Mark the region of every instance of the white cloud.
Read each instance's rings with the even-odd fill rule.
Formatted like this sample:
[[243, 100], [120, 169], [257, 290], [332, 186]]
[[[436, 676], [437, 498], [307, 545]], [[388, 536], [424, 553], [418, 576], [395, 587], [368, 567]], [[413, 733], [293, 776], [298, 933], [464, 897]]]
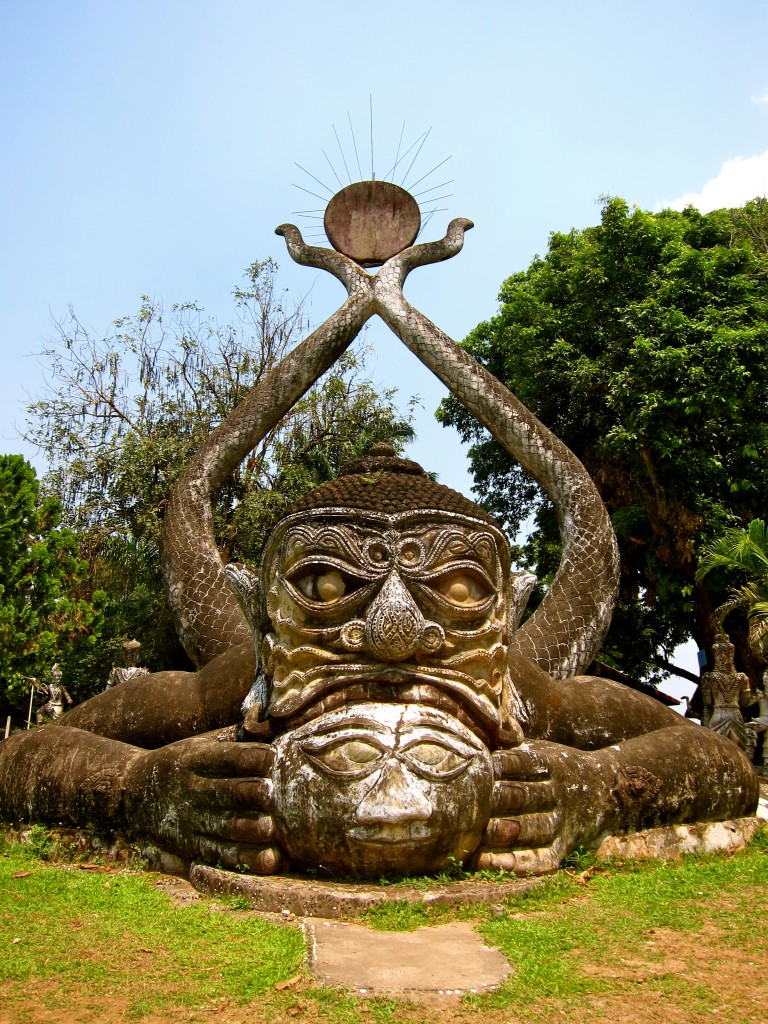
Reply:
[[763, 104], [768, 105], [768, 87], [766, 87], [761, 95], [752, 97], [752, 102], [759, 104]]
[[723, 164], [717, 176], [706, 182], [699, 192], [686, 194], [658, 205], [657, 209], [667, 208], [681, 210], [690, 205], [705, 213], [725, 207], [737, 207], [758, 196], [765, 196], [768, 192], [768, 150], [766, 152], [745, 158], [738, 157], [727, 161]]

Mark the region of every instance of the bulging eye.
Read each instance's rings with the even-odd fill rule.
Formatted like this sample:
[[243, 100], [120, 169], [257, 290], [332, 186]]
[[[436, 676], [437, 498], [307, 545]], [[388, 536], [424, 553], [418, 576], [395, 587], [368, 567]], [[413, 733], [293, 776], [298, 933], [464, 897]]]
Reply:
[[487, 585], [465, 572], [454, 572], [436, 581], [432, 584], [439, 594], [451, 603], [458, 606], [472, 606], [480, 603], [489, 597], [491, 592]]
[[386, 753], [378, 746], [361, 739], [350, 739], [339, 741], [318, 749], [313, 743], [306, 744], [303, 749], [312, 761], [333, 774], [352, 776], [365, 775], [377, 768]]
[[439, 743], [423, 741], [414, 744], [407, 748], [406, 754], [407, 758], [419, 773], [433, 779], [453, 778], [459, 774], [468, 766], [472, 759], [472, 755], [463, 754]]
[[305, 564], [294, 568], [286, 577], [287, 582], [299, 595], [316, 604], [332, 605], [362, 587], [366, 581], [331, 564]]
[[339, 600], [346, 593], [347, 585], [342, 575], [336, 570], [323, 573], [309, 573], [295, 580], [295, 584], [304, 595], [311, 600], [329, 603]]

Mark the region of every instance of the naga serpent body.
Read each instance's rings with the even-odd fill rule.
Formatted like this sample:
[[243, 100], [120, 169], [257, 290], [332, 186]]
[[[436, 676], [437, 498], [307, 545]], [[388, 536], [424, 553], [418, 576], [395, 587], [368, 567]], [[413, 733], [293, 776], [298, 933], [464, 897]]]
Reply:
[[473, 226], [470, 220], [454, 219], [442, 240], [411, 246], [389, 259], [374, 276], [342, 253], [305, 244], [298, 227], [283, 224], [276, 232], [285, 238], [289, 254], [297, 263], [327, 270], [343, 283], [349, 295], [343, 305], [274, 369], [218, 427], [189, 464], [174, 490], [165, 518], [163, 534], [164, 575], [169, 598], [185, 648], [197, 666], [237, 645], [252, 641], [251, 629], [226, 577], [213, 535], [211, 500], [227, 476], [349, 346], [371, 315], [378, 314], [401, 340], [423, 362], [538, 482], [557, 509], [563, 552], [558, 572], [543, 602], [513, 637], [510, 650], [534, 661], [554, 677], [568, 677], [584, 672], [600, 645], [610, 624], [618, 586], [618, 549], [608, 514], [593, 482], [576, 456], [492, 375], [404, 299], [402, 289], [408, 273], [416, 267], [448, 259], [462, 249], [465, 231]]
[[[539, 874], [555, 870], [569, 851], [607, 834], [686, 822], [725, 820], [755, 811], [758, 779], [735, 744], [685, 721], [660, 703], [610, 681], [582, 675], [608, 629], [617, 587], [617, 545], [606, 510], [582, 464], [512, 394], [403, 298], [402, 286], [410, 270], [459, 253], [470, 221], [454, 219], [441, 241], [415, 246], [394, 230], [395, 244], [379, 244], [378, 226], [391, 206], [392, 183], [373, 183], [361, 191], [362, 244], [337, 251], [306, 246], [297, 227], [279, 227], [294, 261], [331, 271], [349, 293], [342, 307], [281, 362], [214, 431], [184, 472], [172, 496], [164, 524], [164, 571], [181, 636], [199, 672], [166, 671], [125, 681], [68, 712], [54, 725], [17, 733], [0, 744], [0, 818], [99, 825], [151, 843], [185, 862], [273, 875], [287, 867], [366, 877], [432, 872], [466, 860], [477, 868]], [[280, 518], [264, 548], [260, 581], [247, 567], [222, 564], [212, 533], [212, 499], [226, 477], [340, 355], [376, 313], [542, 486], [558, 511], [564, 553], [552, 587], [535, 613], [517, 629], [525, 574], [510, 575], [509, 546], [494, 520], [468, 499], [432, 481], [419, 465], [373, 449], [334, 480], [314, 489]], [[373, 276], [363, 266], [381, 265]]]

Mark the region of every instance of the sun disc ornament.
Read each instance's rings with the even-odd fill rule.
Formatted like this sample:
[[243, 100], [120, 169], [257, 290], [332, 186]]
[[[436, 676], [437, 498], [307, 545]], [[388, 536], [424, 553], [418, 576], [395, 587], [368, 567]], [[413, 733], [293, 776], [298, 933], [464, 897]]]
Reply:
[[421, 216], [417, 200], [404, 189], [390, 181], [358, 181], [347, 186], [333, 196], [325, 210], [324, 221], [325, 232], [334, 249], [346, 255], [363, 267], [381, 266], [390, 258], [414, 243], [421, 226]]

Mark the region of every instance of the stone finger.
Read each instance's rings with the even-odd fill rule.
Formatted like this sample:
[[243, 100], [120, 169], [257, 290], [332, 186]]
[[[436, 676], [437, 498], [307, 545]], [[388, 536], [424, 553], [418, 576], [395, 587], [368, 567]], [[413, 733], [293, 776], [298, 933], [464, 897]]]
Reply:
[[252, 742], [247, 744], [238, 744], [240, 749], [237, 755], [237, 767], [240, 774], [245, 775], [263, 776], [267, 774], [271, 768], [275, 757], [274, 748], [269, 744]]
[[220, 837], [251, 845], [266, 845], [274, 839], [274, 825], [273, 820], [269, 814], [257, 817], [238, 817], [222, 823]]
[[254, 874], [269, 875], [277, 873], [283, 865], [283, 855], [281, 849], [275, 844], [264, 847], [247, 844], [238, 844], [232, 847], [223, 848], [221, 862], [227, 870], [246, 870]]
[[524, 814], [514, 818], [492, 818], [487, 826], [483, 845], [493, 848], [502, 849], [506, 846], [518, 846], [522, 848], [545, 846], [553, 842], [557, 834], [561, 816], [557, 810], [545, 813]]
[[252, 811], [270, 811], [272, 803], [272, 783], [267, 779], [210, 779], [198, 777], [195, 781], [193, 799], [198, 805], [218, 809], [246, 809]]
[[236, 742], [205, 738], [190, 748], [184, 758], [184, 767], [198, 775], [212, 777], [219, 775], [226, 777], [241, 775], [250, 775], [261, 776], [268, 773], [274, 760], [274, 750], [271, 745], [254, 742], [245, 744]]
[[550, 810], [554, 808], [556, 803], [555, 793], [553, 784], [548, 781], [529, 783], [523, 782], [501, 781], [494, 784], [492, 802], [492, 812], [501, 815], [511, 812], [533, 812]]
[[515, 854], [511, 852], [492, 852], [484, 850], [475, 856], [474, 864], [475, 870], [504, 871], [517, 873], [517, 864]]
[[199, 836], [197, 844], [199, 855], [203, 863], [219, 864], [228, 870], [246, 870], [253, 873], [267, 875], [277, 873], [283, 865], [283, 855], [281, 849], [275, 844], [261, 846], [217, 841], [206, 836]]
[[550, 774], [548, 767], [540, 754], [523, 746], [512, 750], [504, 750], [496, 751], [493, 755], [494, 771], [498, 779], [513, 779], [523, 781], [540, 781], [549, 778]]
[[560, 856], [553, 847], [538, 848], [518, 850], [514, 852], [500, 852], [482, 851], [476, 858], [476, 869], [481, 870], [500, 870], [510, 871], [520, 875], [539, 875], [553, 872], [558, 869], [560, 862]]

